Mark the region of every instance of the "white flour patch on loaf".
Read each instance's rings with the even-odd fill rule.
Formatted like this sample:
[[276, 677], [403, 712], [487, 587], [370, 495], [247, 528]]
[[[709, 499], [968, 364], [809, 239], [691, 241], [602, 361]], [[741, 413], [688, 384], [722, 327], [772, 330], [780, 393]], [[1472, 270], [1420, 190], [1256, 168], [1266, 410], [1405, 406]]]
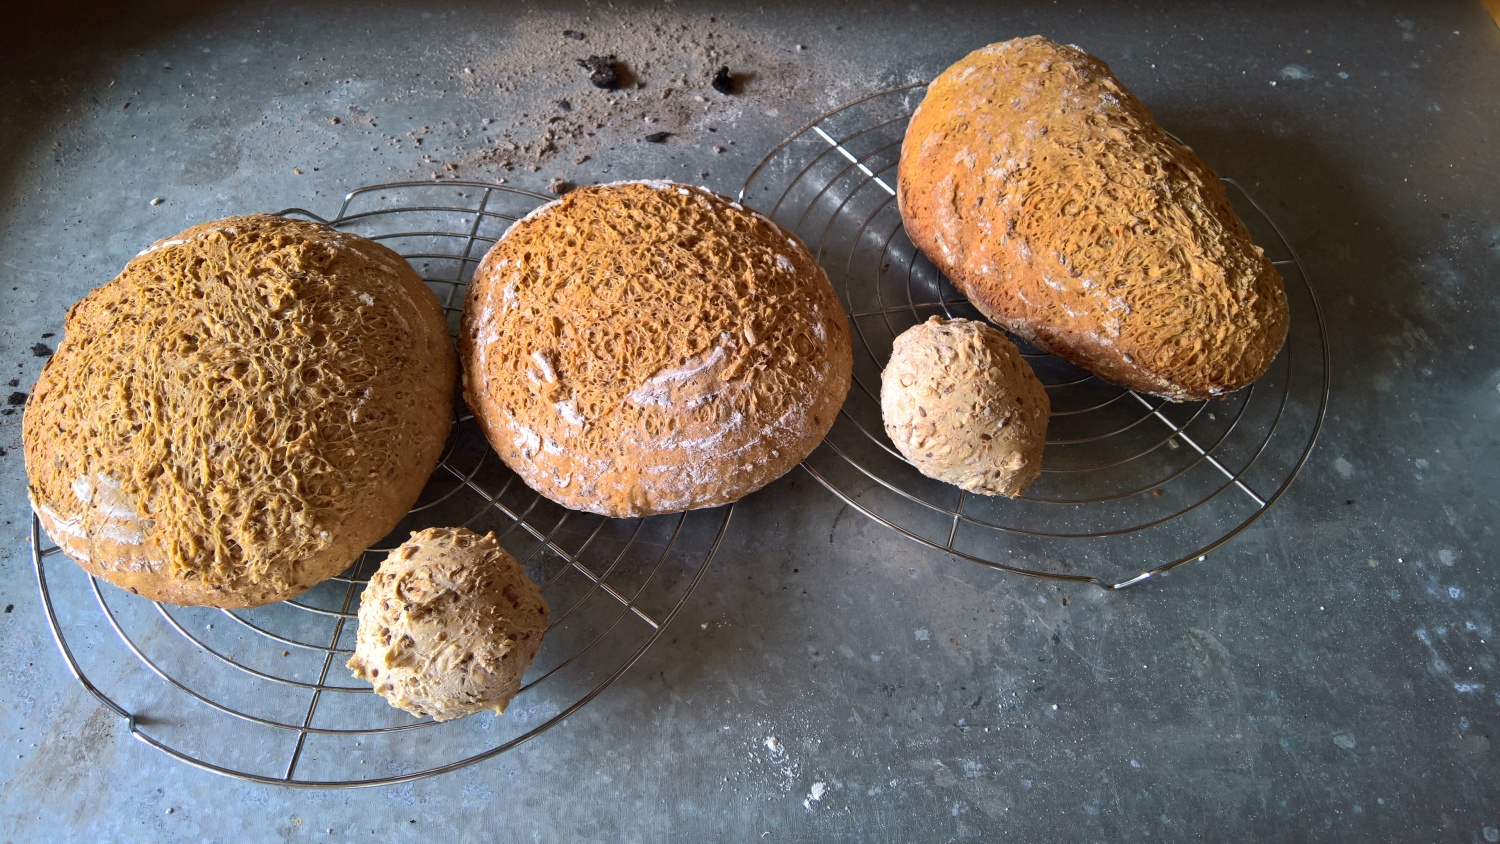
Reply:
[[[92, 507], [101, 520], [94, 531], [101, 537], [121, 544], [138, 545], [144, 543], [146, 524], [137, 514], [133, 501], [123, 493], [120, 481], [102, 472], [96, 474], [92, 483], [87, 477], [78, 477], [71, 485], [75, 495], [85, 507]], [[45, 515], [54, 522], [53, 528], [61, 533], [87, 540], [91, 538], [90, 532], [83, 524], [84, 515], [64, 520], [54, 511], [44, 506]]]
[[105, 538], [121, 544], [134, 545], [139, 545], [143, 543], [145, 538], [144, 533], [140, 530], [138, 521], [109, 520], [101, 524], [98, 530], [99, 534]]
[[138, 253], [136, 257], [140, 257], [158, 250], [164, 248], [185, 243], [186, 239], [170, 239], [152, 245]]
[[82, 526], [82, 516], [71, 519], [65, 519], [48, 505], [40, 504], [33, 508], [42, 519], [50, 532], [62, 534], [84, 540], [88, 540], [88, 533]]
[[96, 474], [96, 484], [94, 493], [95, 505], [99, 513], [107, 519], [139, 522], [134, 502], [124, 495], [120, 481], [101, 472]]
[[795, 273], [796, 269], [794, 263], [785, 255], [778, 253], [776, 259], [777, 268], [782, 272], [790, 275]]
[[586, 421], [573, 404], [571, 400], [554, 403], [554, 407], [562, 418], [571, 425], [578, 426], [584, 426]]
[[531, 356], [532, 360], [536, 363], [539, 369], [541, 378], [548, 383], [555, 383], [557, 380], [557, 376], [550, 359], [550, 353], [539, 350], [533, 352]]
[[541, 439], [537, 433], [519, 422], [508, 409], [504, 414], [507, 423], [515, 437], [513, 441], [514, 446], [521, 450], [524, 457], [530, 457], [531, 453], [540, 447]]
[[684, 440], [677, 440], [669, 437], [662, 442], [665, 447], [696, 451], [713, 452], [722, 442], [725, 436], [743, 428], [744, 416], [739, 412], [734, 412], [726, 423], [711, 435], [694, 439]]
[[[660, 370], [627, 395], [627, 400], [640, 405], [670, 405], [674, 403], [674, 394], [690, 381], [698, 380], [702, 376], [716, 374], [727, 356], [726, 347], [730, 337], [726, 334], [721, 334], [720, 343], [704, 354], [686, 362], [679, 368]], [[694, 397], [690, 395], [687, 399], [690, 407]]]
[[360, 393], [355, 405], [350, 411], [350, 418], [351, 422], [358, 422], [360, 409], [369, 401], [373, 393], [373, 389], [368, 387]]

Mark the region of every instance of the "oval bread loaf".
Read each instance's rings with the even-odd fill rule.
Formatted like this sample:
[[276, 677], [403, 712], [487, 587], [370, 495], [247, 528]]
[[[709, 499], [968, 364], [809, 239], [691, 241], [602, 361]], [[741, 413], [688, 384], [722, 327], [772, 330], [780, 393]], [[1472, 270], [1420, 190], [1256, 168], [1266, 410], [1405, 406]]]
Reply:
[[852, 363], [850, 334], [842, 309], [824, 273], [802, 244], [773, 222], [707, 190], [664, 182], [580, 187], [515, 224], [486, 255], [469, 288], [459, 340], [465, 396], [487, 438], [508, 466], [536, 491], [567, 507], [619, 518], [713, 507], [736, 500], [786, 473], [816, 447], [833, 423], [849, 389]]
[[1264, 373], [1282, 346], [1289, 320], [1282, 280], [1233, 211], [1220, 180], [1191, 150], [1175, 142], [1101, 61], [1078, 49], [1033, 36], [992, 45], [972, 53], [934, 79], [908, 127], [899, 162], [899, 202], [909, 237], [987, 317], [1026, 340], [1120, 385], [1177, 400], [1205, 399], [1243, 388]]
[[538, 652], [549, 621], [549, 609], [538, 588], [512, 556], [499, 545], [493, 532], [481, 537], [465, 528], [431, 528], [415, 533], [387, 557], [361, 596], [355, 653], [347, 662], [355, 677], [367, 680], [392, 706], [442, 722], [490, 709], [500, 715], [520, 688], [522, 677]]
[[1000, 331], [984, 323], [962, 319], [945, 320], [936, 316], [903, 332], [894, 340], [892, 355], [882, 375], [881, 404], [885, 430], [898, 449], [923, 474], [978, 494], [1018, 497], [1040, 474], [1051, 403], [1043, 385], [1013, 343]]
[[258, 606], [294, 596], [348, 567], [365, 549], [391, 531], [412, 506], [441, 454], [452, 416], [456, 356], [438, 300], [399, 255], [374, 242], [313, 223], [255, 214], [203, 224], [156, 243], [68, 311], [63, 341], [45, 368], [25, 410], [23, 432], [31, 502], [44, 527], [64, 552], [93, 574], [153, 600], [230, 608]]

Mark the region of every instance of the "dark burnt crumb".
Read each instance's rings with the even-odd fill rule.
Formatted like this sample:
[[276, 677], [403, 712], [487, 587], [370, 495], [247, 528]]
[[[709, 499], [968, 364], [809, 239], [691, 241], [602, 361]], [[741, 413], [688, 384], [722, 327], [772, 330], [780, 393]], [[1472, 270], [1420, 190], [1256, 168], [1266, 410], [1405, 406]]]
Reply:
[[53, 354], [53, 350], [47, 345], [43, 343], [36, 343], [32, 348], [33, 354], [38, 357], [48, 357]]
[[561, 99], [554, 102], [554, 104], [558, 110], [564, 112], [570, 112], [572, 109], [572, 104], [567, 100]]
[[14, 387], [19, 386], [19, 379], [12, 378], [7, 382], [7, 386]]
[[600, 89], [609, 90], [616, 88], [620, 81], [620, 77], [616, 64], [617, 60], [614, 55], [604, 56], [595, 55], [578, 61], [578, 65], [589, 73], [589, 80], [591, 84]]
[[735, 81], [727, 66], [721, 66], [715, 73], [710, 84], [714, 90], [722, 94], [729, 95], [736, 93], [735, 88]]
[[658, 144], [665, 143], [666, 140], [671, 137], [673, 133], [663, 131], [649, 134], [644, 136], [644, 140], [650, 143], [654, 143]]
[[52, 338], [56, 334], [53, 332], [46, 332], [41, 335], [41, 338], [44, 339]]
[[562, 32], [563, 37], [572, 40], [579, 41], [584, 40], [586, 36], [581, 32], [569, 29]]
[[7, 399], [7, 405], [14, 407], [22, 406], [26, 403], [28, 396], [26, 393], [17, 391], [10, 394]]

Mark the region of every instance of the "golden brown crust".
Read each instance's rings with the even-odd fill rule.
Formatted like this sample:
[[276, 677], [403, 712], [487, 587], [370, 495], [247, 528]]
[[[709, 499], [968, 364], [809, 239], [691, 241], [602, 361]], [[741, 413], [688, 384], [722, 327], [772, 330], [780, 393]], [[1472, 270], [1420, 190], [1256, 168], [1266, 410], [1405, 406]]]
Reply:
[[366, 547], [392, 530], [416, 499], [441, 452], [450, 423], [456, 360], [440, 304], [402, 258], [379, 244], [312, 223], [254, 214], [198, 225], [143, 251], [114, 279], [75, 304], [66, 318], [64, 339], [44, 370], [25, 411], [23, 430], [31, 502], [48, 533], [87, 571], [153, 600], [224, 607], [257, 606], [291, 597], [348, 567]]
[[1103, 62], [1074, 47], [1031, 36], [985, 47], [969, 55], [935, 79], [909, 125], [901, 154], [898, 195], [907, 231], [914, 242], [986, 316], [1037, 346], [1059, 355], [1117, 384], [1178, 400], [1211, 398], [1241, 388], [1262, 375], [1281, 347], [1289, 324], [1283, 282], [1233, 211], [1219, 179], [1191, 150], [1173, 141]]
[[1051, 403], [1043, 385], [1013, 343], [998, 330], [981, 322], [959, 319], [947, 320], [934, 316], [924, 323], [911, 327], [896, 338], [889, 363], [882, 374], [881, 405], [885, 430], [898, 450], [924, 475], [985, 495], [1018, 496], [1040, 475]]
[[431, 528], [415, 533], [385, 559], [361, 596], [356, 648], [347, 665], [357, 678], [368, 680], [391, 705], [441, 722], [490, 709], [500, 715], [519, 690], [522, 677], [538, 652], [549, 621], [549, 609], [538, 588], [512, 556], [499, 545], [493, 532], [481, 537], [465, 528]]
[[716, 506], [736, 500], [784, 474], [816, 447], [831, 426], [849, 389], [852, 362], [850, 335], [842, 309], [825, 275], [801, 243], [767, 219], [703, 189], [662, 182], [583, 187], [517, 223], [487, 254], [470, 285], [459, 340], [466, 399], [498, 455], [534, 489], [565, 506], [620, 518]]

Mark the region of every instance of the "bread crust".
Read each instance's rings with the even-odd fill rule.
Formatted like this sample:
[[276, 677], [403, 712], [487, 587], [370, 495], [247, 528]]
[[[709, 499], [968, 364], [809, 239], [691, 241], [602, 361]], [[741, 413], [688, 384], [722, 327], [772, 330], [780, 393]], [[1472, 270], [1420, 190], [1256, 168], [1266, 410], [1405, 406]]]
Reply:
[[633, 517], [716, 506], [737, 500], [790, 470], [816, 447], [833, 423], [849, 389], [852, 363], [850, 332], [840, 304], [821, 268], [798, 240], [766, 218], [704, 189], [664, 182], [636, 182], [580, 188], [518, 222], [490, 249], [470, 283], [459, 340], [465, 397], [496, 453], [533, 489], [567, 507], [615, 517]]
[[67, 554], [92, 574], [154, 601], [233, 608], [258, 606], [294, 596], [345, 569], [407, 514], [439, 459], [451, 422], [457, 359], [437, 299], [400, 256], [377, 243], [318, 224], [251, 214], [202, 224], [154, 244], [68, 311], [62, 340], [28, 401], [22, 425], [31, 503], [44, 528]]
[[1180, 401], [1219, 397], [1250, 384], [1267, 369], [1283, 344], [1289, 322], [1282, 280], [1232, 209], [1220, 180], [1190, 149], [1175, 142], [1097, 57], [1034, 35], [978, 49], [934, 79], [908, 127], [900, 157], [898, 197], [907, 232], [913, 241], [987, 317], [1027, 341], [1122, 386]]

